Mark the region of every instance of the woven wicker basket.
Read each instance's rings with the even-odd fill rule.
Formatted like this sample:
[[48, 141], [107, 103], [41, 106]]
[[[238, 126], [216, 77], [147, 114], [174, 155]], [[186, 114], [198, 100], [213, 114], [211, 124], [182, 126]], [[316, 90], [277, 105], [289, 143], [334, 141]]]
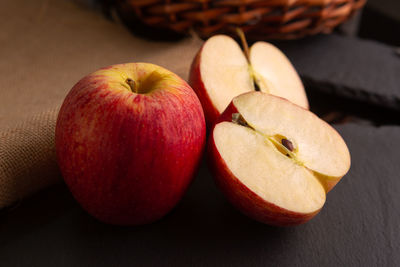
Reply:
[[232, 28], [241, 27], [246, 34], [247, 38], [256, 40], [263, 39], [293, 39], [320, 33], [327, 33], [350, 17], [365, 4], [366, 0], [116, 0], [120, 10], [144, 24], [153, 28], [166, 29], [179, 33], [187, 33], [193, 28], [201, 37], [206, 38], [217, 33], [224, 33], [229, 34], [233, 33]]

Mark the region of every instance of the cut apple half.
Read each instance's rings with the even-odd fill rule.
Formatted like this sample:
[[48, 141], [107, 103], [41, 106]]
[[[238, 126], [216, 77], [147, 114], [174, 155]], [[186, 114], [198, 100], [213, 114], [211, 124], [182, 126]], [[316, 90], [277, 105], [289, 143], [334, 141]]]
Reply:
[[285, 99], [261, 92], [251, 92], [235, 97], [214, 126], [209, 143], [209, 150], [213, 170], [216, 181], [222, 191], [237, 208], [249, 216], [259, 221], [276, 225], [294, 225], [306, 222], [318, 213], [325, 203], [326, 194], [348, 171], [350, 167], [350, 154], [344, 141], [338, 133], [328, 124], [309, 111], [291, 103]]
[[246, 43], [244, 53], [234, 38], [224, 35], [216, 35], [207, 40], [197, 54], [192, 64], [190, 73], [189, 82], [192, 87], [198, 95], [204, 110], [208, 124], [213, 124], [234, 97], [243, 93], [253, 91], [261, 91], [283, 97], [296, 104], [305, 108], [309, 108], [307, 97], [302, 83], [296, 71], [286, 56], [277, 48], [271, 44], [264, 42], [256, 42], [248, 51]]

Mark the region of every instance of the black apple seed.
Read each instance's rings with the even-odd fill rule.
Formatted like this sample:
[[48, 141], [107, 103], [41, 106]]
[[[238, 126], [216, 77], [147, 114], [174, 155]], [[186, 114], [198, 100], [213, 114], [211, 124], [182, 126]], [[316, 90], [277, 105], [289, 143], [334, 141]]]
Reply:
[[247, 123], [241, 115], [240, 113], [233, 113], [232, 116], [232, 122], [236, 123], [242, 126], [248, 127], [248, 124]]
[[237, 123], [239, 119], [240, 115], [239, 113], [233, 113], [232, 116], [232, 122]]
[[293, 151], [294, 147], [291, 141], [290, 141], [286, 139], [282, 139], [281, 141], [283, 146], [285, 146], [289, 151]]

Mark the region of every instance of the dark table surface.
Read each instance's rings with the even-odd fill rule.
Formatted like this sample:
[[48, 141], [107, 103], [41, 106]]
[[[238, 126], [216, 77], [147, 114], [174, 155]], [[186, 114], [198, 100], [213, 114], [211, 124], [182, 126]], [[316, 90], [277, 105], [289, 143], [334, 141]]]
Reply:
[[348, 144], [352, 157], [352, 169], [327, 197], [325, 207], [314, 219], [304, 225], [288, 228], [271, 227], [254, 221], [244, 216], [233, 208], [218, 191], [204, 161], [195, 180], [178, 206], [164, 218], [153, 224], [136, 227], [119, 227], [102, 224], [86, 214], [74, 200], [63, 184], [52, 187], [32, 198], [24, 201], [17, 207], [2, 214], [0, 220], [0, 266], [207, 266], [400, 266], [400, 162], [400, 127], [395, 126], [379, 128], [349, 124], [336, 127]]
[[[49, 188], [7, 210], [0, 211], [0, 266], [323, 266], [400, 266], [400, 136], [399, 115], [393, 111], [399, 104], [398, 78], [393, 70], [399, 66], [392, 49], [373, 42], [333, 37], [332, 42], [326, 37], [320, 38], [320, 48], [317, 52], [304, 41], [301, 47], [286, 47], [287, 52], [305, 79], [312, 80], [313, 93], [309, 94], [312, 110], [321, 116], [331, 112], [339, 112], [363, 118], [353, 123], [336, 126], [349, 146], [352, 158], [351, 170], [328, 195], [326, 205], [315, 218], [301, 226], [286, 228], [273, 227], [256, 222], [246, 217], [232, 207], [217, 189], [204, 162], [185, 196], [173, 211], [161, 220], [152, 224], [135, 227], [120, 227], [103, 224], [88, 215], [73, 198], [63, 183]], [[398, 21], [394, 19], [378, 22], [366, 11], [361, 22], [362, 36], [375, 38], [390, 44], [398, 44], [398, 37], [390, 33], [398, 32]], [[399, 6], [392, 0], [376, 5], [377, 0], [369, 4], [368, 11], [378, 7]], [[343, 87], [354, 91], [353, 98], [340, 92]], [[330, 70], [323, 66], [324, 56], [330, 58]], [[319, 59], [319, 68], [304, 52]], [[374, 70], [388, 69], [374, 76]], [[388, 102], [392, 110], [383, 111]], [[379, 35], [385, 26], [387, 35]], [[357, 61], [350, 59], [354, 55], [360, 55]], [[385, 124], [398, 124], [393, 126], [374, 127]], [[385, 17], [389, 13], [380, 13], [379, 18]], [[349, 73], [354, 73], [358, 79], [354, 80]], [[366, 100], [379, 94], [371, 102]], [[367, 64], [374, 60], [380, 64]], [[389, 72], [391, 79], [384, 78]], [[326, 92], [327, 84], [332, 90]], [[317, 95], [323, 90], [326, 95]], [[357, 51], [360, 46], [364, 52]], [[381, 51], [385, 53], [382, 60]], [[369, 106], [373, 102], [377, 106]], [[342, 51], [335, 48], [342, 47]]]

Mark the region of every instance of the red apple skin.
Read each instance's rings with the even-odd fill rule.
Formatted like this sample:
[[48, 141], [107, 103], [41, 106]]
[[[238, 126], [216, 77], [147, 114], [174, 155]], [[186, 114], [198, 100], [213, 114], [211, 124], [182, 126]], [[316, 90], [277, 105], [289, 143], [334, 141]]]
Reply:
[[320, 210], [310, 214], [296, 213], [279, 207], [261, 198], [239, 180], [229, 169], [225, 161], [223, 160], [216, 147], [213, 136], [213, 130], [218, 123], [232, 120], [232, 114], [238, 112], [232, 101], [224, 112], [223, 112], [214, 126], [209, 137], [208, 148], [209, 164], [217, 186], [234, 207], [235, 207], [244, 214], [253, 219], [266, 224], [277, 226], [289, 226], [298, 225], [306, 222], [313, 218]]
[[338, 179], [334, 181], [326, 181], [325, 184], [323, 184], [327, 193], [331, 191], [337, 184], [340, 180], [342, 178]]
[[190, 70], [189, 79], [189, 83], [190, 85], [196, 93], [202, 105], [204, 112], [208, 128], [212, 127], [218, 118], [220, 114], [219, 112], [213, 104], [209, 95], [208, 94], [202, 79], [200, 68], [201, 56], [204, 45], [203, 45], [198, 52], [192, 62]]
[[[180, 200], [191, 181], [197, 168], [205, 142], [205, 121], [200, 102], [188, 84], [173, 73], [174, 81], [170, 88], [154, 91], [148, 94], [135, 94], [127, 90], [116, 90], [104, 75], [94, 73], [81, 79], [69, 92], [60, 110], [57, 120], [55, 138], [58, 162], [65, 181], [75, 198], [87, 212], [103, 222], [118, 225], [138, 225], [156, 221], [169, 212]], [[129, 67], [144, 72], [143, 63], [132, 63], [124, 65], [115, 65], [104, 69]], [[156, 65], [146, 64], [152, 68]]]

